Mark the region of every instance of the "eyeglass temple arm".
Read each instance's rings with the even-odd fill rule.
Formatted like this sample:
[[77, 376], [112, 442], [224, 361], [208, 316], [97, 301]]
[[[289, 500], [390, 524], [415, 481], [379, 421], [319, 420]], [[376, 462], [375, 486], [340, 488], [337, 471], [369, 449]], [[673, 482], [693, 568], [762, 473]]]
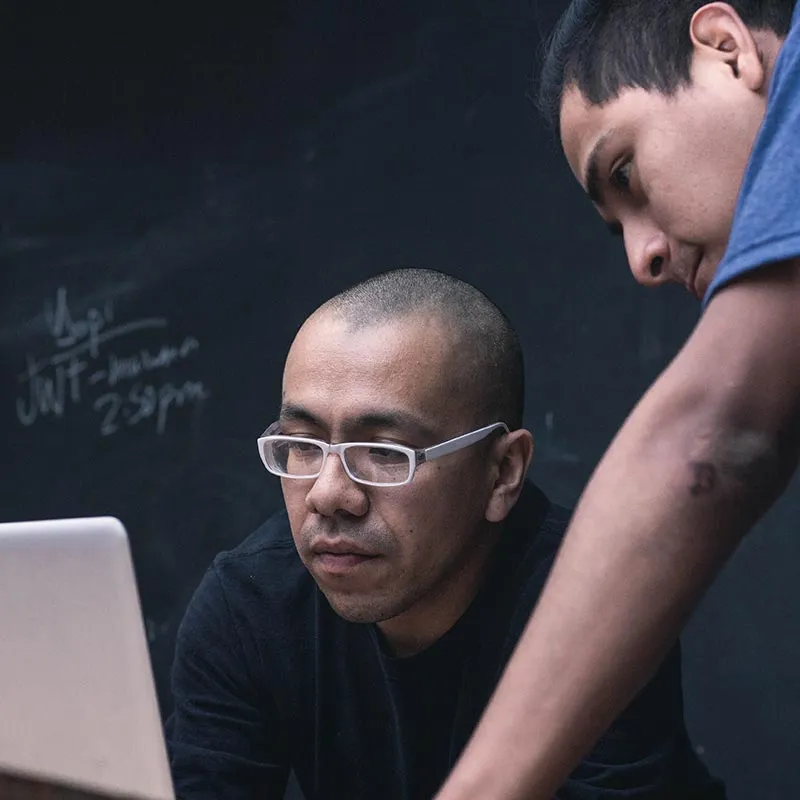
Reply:
[[486, 437], [495, 430], [503, 428], [505, 432], [509, 432], [508, 426], [504, 423], [495, 423], [472, 432], [459, 436], [435, 446], [420, 451], [416, 451], [417, 458], [420, 463], [424, 461], [430, 461], [467, 447]]
[[277, 421], [270, 424], [262, 433], [258, 438], [261, 439], [267, 436], [272, 435], [277, 433], [279, 429], [279, 422]]

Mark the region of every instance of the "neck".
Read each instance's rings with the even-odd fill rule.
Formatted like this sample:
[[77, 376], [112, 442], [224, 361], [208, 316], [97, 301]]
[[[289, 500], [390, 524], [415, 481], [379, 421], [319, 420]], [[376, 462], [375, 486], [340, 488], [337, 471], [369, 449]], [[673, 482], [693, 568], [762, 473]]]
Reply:
[[408, 657], [425, 650], [452, 628], [465, 612], [485, 581], [489, 564], [500, 536], [501, 525], [488, 525], [477, 536], [466, 558], [455, 562], [446, 575], [413, 606], [397, 616], [379, 623], [379, 628], [391, 653], [398, 657]]
[[771, 83], [774, 70], [775, 63], [785, 40], [785, 37], [780, 37], [772, 31], [769, 30], [753, 31], [753, 36], [759, 51], [766, 73], [765, 89], [768, 90]]

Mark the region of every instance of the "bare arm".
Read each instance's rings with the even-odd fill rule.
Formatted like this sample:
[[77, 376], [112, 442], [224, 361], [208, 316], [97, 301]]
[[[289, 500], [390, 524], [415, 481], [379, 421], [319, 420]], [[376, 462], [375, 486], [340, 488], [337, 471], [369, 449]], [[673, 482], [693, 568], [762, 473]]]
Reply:
[[800, 408], [800, 260], [765, 270], [726, 289], [714, 298], [684, 349], [636, 407], [604, 457], [584, 493], [542, 597], [473, 738], [436, 800], [550, 800], [576, 763], [652, 675], [709, 584], [753, 524], [783, 490], [797, 463]]

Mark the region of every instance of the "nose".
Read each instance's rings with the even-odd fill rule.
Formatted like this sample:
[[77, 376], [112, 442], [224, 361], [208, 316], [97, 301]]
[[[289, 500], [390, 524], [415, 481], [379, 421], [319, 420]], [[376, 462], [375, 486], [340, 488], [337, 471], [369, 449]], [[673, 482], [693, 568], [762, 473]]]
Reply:
[[333, 516], [338, 513], [344, 513], [356, 516], [363, 516], [369, 510], [369, 499], [366, 491], [366, 487], [353, 481], [347, 474], [340, 458], [336, 453], [330, 453], [326, 459], [322, 472], [314, 481], [306, 496], [306, 505], [309, 510], [325, 516]]
[[626, 253], [631, 271], [635, 279], [641, 284], [648, 287], [660, 285], [669, 280], [670, 257], [669, 243], [665, 234], [653, 225], [642, 221], [628, 221], [624, 228], [624, 237]]

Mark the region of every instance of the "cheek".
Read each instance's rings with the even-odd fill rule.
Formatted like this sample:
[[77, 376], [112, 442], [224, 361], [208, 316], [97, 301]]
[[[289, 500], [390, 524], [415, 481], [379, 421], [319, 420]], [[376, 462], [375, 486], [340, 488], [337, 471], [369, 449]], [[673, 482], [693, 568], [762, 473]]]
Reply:
[[730, 227], [744, 165], [739, 163], [738, 154], [731, 152], [729, 148], [721, 146], [719, 137], [711, 137], [711, 141], [706, 143], [706, 147], [693, 149], [690, 153], [692, 161], [684, 166], [690, 173], [686, 180], [691, 182], [691, 195], [694, 199], [691, 210], [698, 217], [698, 221], [715, 230], [726, 229]]
[[718, 108], [698, 109], [696, 115], [686, 122], [682, 129], [692, 131], [692, 136], [675, 141], [670, 177], [676, 188], [672, 196], [674, 214], [688, 234], [687, 238], [707, 246], [724, 245], [728, 238], [741, 182], [749, 155], [747, 139], [737, 128], [737, 120], [729, 119], [730, 109], [722, 105]]
[[727, 236], [733, 212], [738, 185], [736, 176], [731, 176], [724, 153], [716, 152], [711, 158], [702, 142], [693, 142], [687, 146], [671, 148], [668, 156], [660, 159], [658, 165], [643, 177], [643, 183], [653, 221], [668, 235], [680, 241], [700, 245], [709, 245]]
[[414, 491], [406, 492], [407, 496], [400, 498], [386, 498], [386, 502], [376, 502], [372, 510], [379, 516], [386, 528], [392, 532], [396, 544], [398, 560], [408, 569], [413, 563], [429, 561], [440, 539], [442, 524], [442, 504], [438, 493], [421, 490], [421, 487], [414, 487]]
[[432, 567], [441, 562], [449, 560], [452, 554], [470, 545], [471, 535], [484, 519], [480, 488], [469, 482], [469, 476], [452, 474], [443, 469], [439, 474], [425, 476], [431, 480], [412, 484], [414, 491], [403, 504], [391, 509], [387, 508], [382, 515], [389, 526], [396, 532], [400, 551], [404, 560], [419, 562], [419, 568]]
[[307, 488], [303, 485], [301, 481], [292, 481], [284, 480], [282, 483], [282, 490], [284, 502], [287, 511], [293, 535], [300, 531], [308, 511], [306, 505]]

